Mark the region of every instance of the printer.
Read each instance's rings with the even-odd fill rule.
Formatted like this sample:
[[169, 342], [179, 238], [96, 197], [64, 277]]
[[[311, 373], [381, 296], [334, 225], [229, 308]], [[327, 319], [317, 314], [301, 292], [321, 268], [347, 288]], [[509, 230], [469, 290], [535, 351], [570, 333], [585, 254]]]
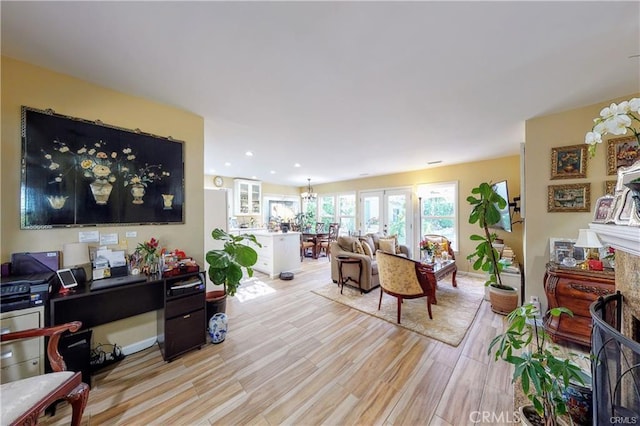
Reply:
[[0, 277], [0, 312], [5, 312], [32, 307], [46, 305], [50, 288], [55, 283], [59, 260], [59, 252], [51, 252], [23, 253], [16, 253], [12, 254], [11, 275]]

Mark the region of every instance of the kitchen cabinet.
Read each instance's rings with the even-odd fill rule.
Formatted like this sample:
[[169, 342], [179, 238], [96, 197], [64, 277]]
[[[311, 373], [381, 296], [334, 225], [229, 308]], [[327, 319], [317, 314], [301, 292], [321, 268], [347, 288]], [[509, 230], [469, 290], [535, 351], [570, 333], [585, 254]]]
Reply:
[[[0, 347], [0, 357], [2, 366], [1, 371], [1, 382], [4, 383], [39, 375], [44, 374], [44, 337], [28, 339], [2, 343]], [[34, 328], [39, 328], [44, 327], [44, 307], [40, 306], [2, 313], [0, 316], [2, 334]]]
[[554, 263], [548, 263], [544, 279], [544, 287], [548, 302], [548, 308], [565, 307], [573, 312], [573, 317], [566, 314], [556, 317], [547, 314], [544, 321], [545, 329], [554, 341], [565, 340], [573, 342], [589, 347], [591, 346], [590, 335], [591, 337], [592, 322], [589, 307], [598, 297], [607, 295], [615, 292], [615, 274], [612, 270], [606, 271], [591, 271], [578, 268], [565, 267]]
[[267, 274], [272, 278], [276, 277], [282, 272], [296, 272], [301, 270], [300, 249], [300, 232], [286, 232], [288, 233], [260, 231], [254, 233], [256, 239], [262, 246], [261, 248], [251, 244], [258, 254], [258, 260], [253, 269]]
[[235, 215], [261, 215], [262, 209], [262, 205], [261, 181], [256, 181], [241, 179], [235, 179], [234, 182], [234, 209]]

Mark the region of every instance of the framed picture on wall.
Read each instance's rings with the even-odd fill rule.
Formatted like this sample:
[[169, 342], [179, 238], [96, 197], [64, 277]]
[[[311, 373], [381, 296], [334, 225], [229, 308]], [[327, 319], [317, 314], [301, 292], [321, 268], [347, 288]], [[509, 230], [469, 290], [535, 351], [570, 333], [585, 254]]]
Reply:
[[548, 186], [548, 212], [586, 212], [590, 211], [590, 183], [582, 184], [554, 185]]
[[99, 225], [164, 224], [184, 223], [184, 142], [94, 121], [57, 114], [50, 110], [41, 110], [22, 106], [22, 119], [21, 229], [35, 229]]
[[604, 182], [604, 193], [610, 195], [615, 195], [615, 190], [617, 181], [613, 180], [608, 180]]
[[586, 158], [587, 152], [587, 144], [581, 144], [555, 148], [552, 148], [551, 159], [551, 179], [584, 178], [586, 177], [587, 164]]
[[640, 157], [640, 145], [637, 138], [634, 136], [629, 136], [625, 137], [617, 138], [608, 141], [607, 150], [607, 175], [615, 175], [620, 167], [627, 167], [633, 165]]

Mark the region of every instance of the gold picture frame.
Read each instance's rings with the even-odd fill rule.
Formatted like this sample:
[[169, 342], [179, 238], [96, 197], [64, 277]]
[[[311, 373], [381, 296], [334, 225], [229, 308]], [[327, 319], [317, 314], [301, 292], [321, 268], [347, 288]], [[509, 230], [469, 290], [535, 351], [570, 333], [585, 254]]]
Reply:
[[552, 148], [551, 157], [551, 180], [560, 179], [581, 178], [585, 178], [587, 173], [587, 145], [585, 144], [567, 146]]
[[615, 180], [608, 180], [604, 182], [604, 194], [607, 195], [615, 195], [617, 181]]
[[632, 166], [640, 157], [640, 144], [635, 136], [628, 136], [609, 140], [607, 144], [607, 175], [616, 175], [619, 168]]
[[590, 212], [590, 183], [579, 183], [581, 184], [551, 185], [548, 186], [548, 201], [547, 212]]

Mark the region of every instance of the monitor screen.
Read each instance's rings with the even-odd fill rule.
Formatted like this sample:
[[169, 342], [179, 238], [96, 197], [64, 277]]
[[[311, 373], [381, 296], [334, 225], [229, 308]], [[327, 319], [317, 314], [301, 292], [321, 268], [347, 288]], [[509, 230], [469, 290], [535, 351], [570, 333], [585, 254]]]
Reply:
[[504, 209], [500, 209], [496, 204], [496, 208], [500, 211], [501, 218], [499, 222], [490, 227], [500, 229], [510, 232], [512, 231], [512, 222], [510, 209], [509, 202], [509, 198], [507, 182], [506, 180], [495, 183], [493, 186], [494, 190], [498, 194], [506, 201], [506, 205]]

